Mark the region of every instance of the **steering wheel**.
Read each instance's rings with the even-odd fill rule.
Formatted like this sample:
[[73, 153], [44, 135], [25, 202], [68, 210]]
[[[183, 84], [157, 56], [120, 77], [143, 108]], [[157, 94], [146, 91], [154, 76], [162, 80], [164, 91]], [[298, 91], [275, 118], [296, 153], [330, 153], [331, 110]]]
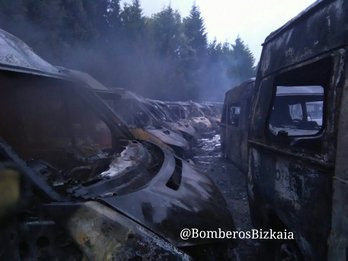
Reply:
[[301, 124], [302, 122], [302, 120], [298, 119], [293, 119], [292, 122], [293, 123], [297, 125]]

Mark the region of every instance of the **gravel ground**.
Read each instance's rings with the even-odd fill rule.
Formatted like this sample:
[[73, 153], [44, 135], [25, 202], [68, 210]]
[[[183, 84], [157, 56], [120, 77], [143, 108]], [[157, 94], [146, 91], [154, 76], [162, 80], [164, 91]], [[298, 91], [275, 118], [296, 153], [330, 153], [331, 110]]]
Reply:
[[[214, 134], [209, 137], [202, 138], [198, 140], [197, 144], [193, 150], [194, 155], [193, 159], [196, 169], [210, 177], [221, 191], [227, 203], [229, 209], [232, 214], [235, 223], [236, 229], [246, 231], [251, 229], [251, 225], [247, 198], [246, 185], [246, 176], [233, 165], [221, 157], [220, 150], [220, 137], [218, 134]], [[233, 251], [236, 260], [260, 260], [257, 257], [259, 246], [256, 241], [248, 240], [240, 240], [237, 246]]]

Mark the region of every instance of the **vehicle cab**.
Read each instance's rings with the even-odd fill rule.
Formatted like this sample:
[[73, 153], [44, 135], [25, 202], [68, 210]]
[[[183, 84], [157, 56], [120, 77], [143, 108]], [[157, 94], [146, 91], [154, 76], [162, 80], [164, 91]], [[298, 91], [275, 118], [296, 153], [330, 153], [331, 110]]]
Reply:
[[[190, 165], [167, 150], [153, 143], [137, 140], [117, 116], [92, 89], [91, 82], [70, 74], [50, 64], [34, 53], [23, 41], [0, 29], [0, 186], [2, 195], [0, 202], [0, 260], [52, 260], [56, 259], [93, 260], [107, 260], [111, 258], [119, 260], [140, 259], [191, 259], [187, 254], [201, 256], [215, 245], [227, 248], [231, 241], [210, 239], [180, 239], [181, 229], [194, 226], [201, 230], [207, 229], [214, 230], [220, 227], [226, 230], [234, 230], [233, 221], [222, 195], [209, 178], [196, 172]], [[215, 251], [217, 255], [228, 253]]]
[[253, 103], [248, 142], [249, 157], [248, 190], [250, 209], [254, 225], [263, 228], [293, 231], [295, 235], [295, 240], [279, 240], [273, 244], [277, 258], [283, 256], [309, 260], [347, 260], [348, 241], [348, 167], [347, 163], [348, 149], [348, 109], [346, 105], [348, 101], [347, 67], [348, 23], [348, 6], [345, 0], [318, 1], [308, 9], [266, 38], [263, 48], [255, 85], [256, 90]]

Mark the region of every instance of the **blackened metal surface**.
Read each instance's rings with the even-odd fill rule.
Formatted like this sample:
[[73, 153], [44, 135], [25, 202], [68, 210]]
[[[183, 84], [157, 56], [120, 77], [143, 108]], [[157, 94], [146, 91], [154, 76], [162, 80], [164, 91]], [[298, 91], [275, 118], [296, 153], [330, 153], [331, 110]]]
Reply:
[[[189, 143], [180, 133], [176, 126], [168, 123], [164, 120], [158, 117], [147, 107], [148, 101], [132, 92], [121, 89], [109, 89], [100, 87], [101, 84], [95, 80], [89, 80], [89, 82], [94, 84], [89, 86], [100, 96], [104, 98], [115, 114], [127, 121], [128, 127], [132, 130], [139, 128], [152, 135], [161, 142], [170, 146], [182, 148], [184, 150], [189, 149]], [[135, 135], [137, 139], [149, 141], [147, 135]], [[129, 108], [123, 105], [120, 107], [121, 102], [130, 106]], [[139, 134], [136, 130], [132, 133]]]
[[[19, 241], [18, 253], [20, 256], [20, 260], [83, 260], [83, 255], [76, 244], [68, 234], [66, 230], [59, 226], [52, 220], [48, 219], [44, 220], [35, 219], [29, 220], [30, 219], [24, 221], [20, 224], [18, 233]], [[13, 259], [5, 259], [8, 260], [15, 260]]]
[[[219, 191], [210, 179], [198, 173], [192, 169], [190, 165], [178, 159], [182, 164], [176, 164], [175, 159], [170, 152], [165, 152], [164, 161], [160, 170], [147, 185], [133, 192], [118, 196], [102, 197], [97, 198], [102, 201], [158, 234], [165, 238], [175, 245], [180, 247], [198, 244], [207, 244], [215, 240], [209, 239], [193, 239], [185, 241], [180, 238], [180, 231], [184, 228], [189, 228], [193, 227], [204, 230], [213, 230], [219, 228], [227, 230], [234, 230], [232, 218], [226, 207], [226, 204]], [[172, 175], [181, 175], [180, 182], [173, 187], [169, 185]]]
[[189, 145], [188, 141], [180, 135], [178, 133], [171, 131], [171, 130], [164, 127], [160, 128], [146, 128], [146, 131], [153, 135], [159, 139], [166, 144], [173, 146], [182, 147], [180, 148], [188, 149]]
[[[147, 149], [141, 143], [133, 142], [128, 144], [124, 150], [109, 163], [109, 168], [101, 173], [99, 173], [85, 184], [78, 184], [69, 191], [76, 197], [80, 197], [86, 199], [92, 199], [100, 197], [107, 197], [115, 195], [119, 196], [125, 194], [133, 192], [146, 185], [149, 180], [151, 180], [154, 174], [149, 171], [148, 167], [151, 163], [148, 161], [152, 160]], [[161, 165], [161, 162], [157, 163]]]
[[[347, 172], [337, 165], [337, 159], [347, 158], [336, 154], [336, 144], [345, 144], [344, 138], [337, 141], [337, 132], [346, 133], [346, 128], [340, 129], [345, 124], [338, 124], [339, 113], [341, 105], [341, 94], [346, 88], [346, 48], [348, 41], [348, 2], [342, 0], [320, 1], [304, 13], [268, 37], [265, 42], [256, 81], [256, 93], [254, 99], [250, 128], [248, 188], [249, 200], [254, 223], [259, 225], [270, 226], [275, 225], [285, 227], [295, 232], [296, 243], [305, 259], [312, 260], [338, 260], [345, 256], [347, 234], [341, 224], [347, 224], [344, 217], [346, 203], [342, 180], [334, 176]], [[319, 85], [324, 87], [324, 106], [323, 129], [317, 136], [296, 138], [269, 135], [268, 117], [274, 100], [276, 86], [301, 86], [306, 85]], [[345, 147], [341, 151], [346, 151], [347, 145], [341, 145]], [[341, 119], [347, 116], [340, 114]], [[328, 243], [330, 231], [331, 237]]]
[[79, 204], [66, 203], [45, 205], [45, 208], [57, 222], [67, 229], [72, 237], [79, 246], [85, 256], [90, 260], [188, 260], [192, 260], [189, 256], [169, 243], [130, 219], [116, 211], [104, 205], [94, 201], [91, 201]]
[[333, 186], [334, 190], [332, 202], [332, 227], [328, 244], [329, 250], [328, 257], [330, 261], [343, 260], [347, 258], [348, 234], [348, 218], [346, 213], [348, 213], [348, 193], [347, 186], [348, 188], [348, 183], [347, 179], [334, 178], [333, 182]]
[[26, 68], [27, 70], [38, 71], [50, 74], [59, 74], [59, 70], [40, 57], [27, 45], [23, 41], [11, 34], [5, 31], [0, 29], [0, 66], [7, 66], [15, 68]]
[[278, 31], [270, 35], [265, 41], [260, 62], [260, 71], [263, 77], [282, 68], [312, 58], [330, 50], [336, 49], [344, 46], [348, 44], [348, 30], [344, 25], [348, 23], [348, 5], [347, 1], [341, 0], [328, 0], [322, 1], [290, 23], [286, 25]]
[[[273, 224], [279, 224], [295, 232], [296, 242], [305, 258], [316, 260], [323, 260], [328, 258], [328, 239], [331, 228], [331, 216], [332, 184], [332, 178], [335, 172], [335, 165], [337, 122], [337, 112], [339, 107], [342, 82], [343, 63], [346, 51], [336, 49], [347, 44], [347, 32], [346, 28], [347, 20], [347, 3], [343, 1], [323, 1], [323, 3], [296, 21], [283, 28], [267, 40], [264, 47], [256, 82], [256, 93], [253, 107], [250, 131], [250, 141], [248, 187], [249, 199], [255, 222], [261, 218], [263, 223], [269, 226]], [[302, 137], [298, 139], [280, 137], [268, 134], [268, 118], [274, 98], [274, 87], [284, 83], [298, 85], [311, 85], [316, 84], [324, 86], [325, 92], [324, 130], [318, 135], [311, 137]]]
[[[87, 192], [86, 198], [96, 198], [100, 201], [106, 203], [113, 208], [99, 209], [98, 212], [107, 213], [108, 218], [117, 213], [115, 209], [125, 214], [125, 230], [129, 229], [129, 223], [131, 219], [137, 221], [138, 230], [146, 228], [155, 232], [169, 241], [179, 246], [198, 244], [208, 244], [211, 240], [194, 240], [184, 241], [180, 240], [180, 229], [187, 227], [196, 227], [202, 230], [208, 229], [215, 230], [219, 227], [225, 230], [234, 230], [233, 221], [223, 201], [220, 193], [211, 180], [195, 172], [188, 164], [173, 156], [170, 152], [165, 152], [163, 163], [159, 171], [155, 167], [152, 172], [147, 172], [154, 177], [132, 191], [121, 195], [104, 195], [105, 189], [95, 190], [89, 195], [88, 189], [91, 184], [81, 184], [77, 178], [74, 182], [81, 186], [85, 185]], [[93, 260], [113, 259], [113, 251], [109, 252], [107, 250], [120, 250], [121, 259], [126, 258], [136, 248], [133, 244], [141, 245], [141, 241], [133, 240], [132, 239], [128, 249], [122, 249], [123, 245], [115, 244], [111, 239], [116, 238], [118, 230], [106, 221], [90, 213], [88, 208], [77, 210], [69, 216], [61, 205], [58, 212], [62, 215], [67, 214], [65, 219], [60, 215], [60, 219], [67, 221], [71, 234], [75, 236], [76, 242], [80, 244], [85, 254]], [[90, 85], [91, 82], [69, 74], [68, 72], [64, 72], [64, 80], [68, 81], [71, 89], [62, 84], [62, 88], [66, 89], [65, 95], [78, 93], [78, 101], [83, 100], [86, 106], [90, 106], [107, 125], [110, 129], [113, 137], [113, 147], [122, 147], [123, 142], [133, 138], [128, 129], [106, 105], [90, 90], [82, 85]], [[61, 197], [41, 178], [20, 159], [5, 146], [1, 146], [6, 158], [12, 160], [18, 166], [19, 170], [26, 174], [33, 184], [47, 196], [50, 201], [62, 201]], [[75, 165], [72, 170], [88, 170], [88, 166], [76, 166], [67, 151], [68, 164]], [[38, 69], [21, 65], [22, 74], [27, 74]], [[152, 257], [157, 253], [158, 249], [154, 247], [153, 252], [146, 250], [146, 254], [139, 252], [139, 256], [147, 254]], [[63, 194], [68, 194], [64, 189], [72, 184], [65, 184], [63, 179], [61, 188]], [[128, 235], [130, 240], [133, 236], [121, 232], [120, 236]], [[141, 178], [142, 174], [138, 172], [134, 174]], [[147, 237], [153, 244], [153, 237]], [[165, 258], [165, 256], [158, 255], [159, 259]], [[60, 175], [62, 170], [55, 169]], [[67, 182], [74, 181], [72, 176]], [[40, 169], [41, 165], [37, 164], [36, 168]], [[80, 160], [85, 161], [78, 158], [75, 162]], [[172, 246], [168, 244], [167, 248]]]
[[332, 169], [328, 171], [315, 165], [308, 164], [300, 158], [295, 159], [285, 156], [273, 153], [265, 148], [251, 149], [251, 153], [250, 166], [252, 178], [252, 186], [251, 184], [252, 195], [248, 195], [258, 204], [260, 213], [268, 217], [266, 224], [271, 227], [277, 222], [271, 216], [277, 216], [289, 231], [294, 231], [299, 246], [305, 256], [310, 257], [316, 260], [320, 260], [327, 254], [326, 242], [330, 229], [331, 181]]
[[[347, 76], [347, 66], [345, 65], [339, 74], [341, 77], [340, 81], [345, 81], [341, 102], [336, 104], [340, 104], [338, 129], [337, 136], [337, 150], [335, 164], [335, 176], [333, 180], [332, 215], [332, 227], [329, 242], [329, 260], [342, 260], [347, 259], [348, 255], [348, 215], [347, 217], [348, 209], [348, 164], [347, 158], [348, 154], [348, 134], [347, 130], [348, 126], [348, 107], [346, 106], [348, 99], [348, 86], [346, 82]], [[346, 59], [342, 61], [342, 64], [347, 64], [347, 57], [344, 58]]]
[[35, 185], [47, 198], [47, 199], [57, 201], [62, 201], [63, 199], [57, 192], [53, 190], [51, 186], [47, 184], [45, 180], [39, 175], [36, 173], [30, 168], [27, 165], [12, 149], [1, 137], [0, 140], [0, 152], [2, 157], [4, 157], [13, 162], [18, 170], [25, 175], [27, 179]]
[[[255, 79], [251, 79], [237, 86], [226, 92], [221, 123], [221, 141], [223, 152], [225, 157], [230, 160], [244, 172], [248, 171], [248, 133], [250, 121], [251, 103], [254, 92], [254, 87]], [[238, 124], [232, 125], [230, 121], [230, 110], [231, 106], [236, 106], [240, 108], [240, 112], [238, 120]]]

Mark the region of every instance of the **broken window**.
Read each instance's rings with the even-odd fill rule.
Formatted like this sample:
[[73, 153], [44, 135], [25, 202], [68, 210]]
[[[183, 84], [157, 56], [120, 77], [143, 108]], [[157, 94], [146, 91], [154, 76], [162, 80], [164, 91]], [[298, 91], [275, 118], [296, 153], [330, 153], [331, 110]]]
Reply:
[[332, 68], [332, 60], [328, 57], [317, 62], [294, 69], [281, 74], [275, 77], [275, 92], [272, 106], [270, 110], [268, 125], [270, 131], [273, 135], [286, 137], [297, 136], [311, 136], [319, 134], [323, 128], [325, 87], [329, 85]]
[[81, 98], [78, 97], [77, 98], [72, 89], [70, 95], [66, 95], [66, 102], [69, 115], [67, 120], [69, 120], [68, 125], [71, 130], [73, 145], [76, 148], [86, 156], [90, 156], [98, 153], [98, 151], [112, 148], [112, 143], [111, 132], [105, 122], [99, 118], [97, 114], [88, 106], [84, 102]]
[[[320, 132], [322, 126], [323, 112], [322, 108], [324, 93], [324, 88], [321, 86], [277, 86], [276, 97], [271, 112], [269, 123], [269, 128], [274, 135], [278, 135], [280, 132], [288, 136], [305, 136], [314, 135]], [[312, 106], [315, 104], [320, 106]]]
[[87, 103], [82, 102], [81, 98], [74, 92], [73, 87], [64, 88], [58, 84], [67, 84], [62, 82], [40, 80], [40, 79], [21, 80], [19, 76], [12, 78], [8, 81], [1, 79], [2, 83], [0, 87], [1, 94], [0, 99], [0, 120], [3, 124], [0, 130], [0, 136], [14, 148], [20, 156], [27, 160], [34, 159], [42, 159], [60, 167], [68, 161], [67, 156], [69, 151], [76, 151], [85, 155], [92, 154], [97, 154], [100, 150], [112, 148], [111, 136], [111, 132], [105, 123], [95, 114]]
[[235, 127], [239, 126], [240, 110], [240, 106], [238, 105], [233, 105], [229, 107], [229, 115], [228, 117], [229, 125], [235, 126]]

